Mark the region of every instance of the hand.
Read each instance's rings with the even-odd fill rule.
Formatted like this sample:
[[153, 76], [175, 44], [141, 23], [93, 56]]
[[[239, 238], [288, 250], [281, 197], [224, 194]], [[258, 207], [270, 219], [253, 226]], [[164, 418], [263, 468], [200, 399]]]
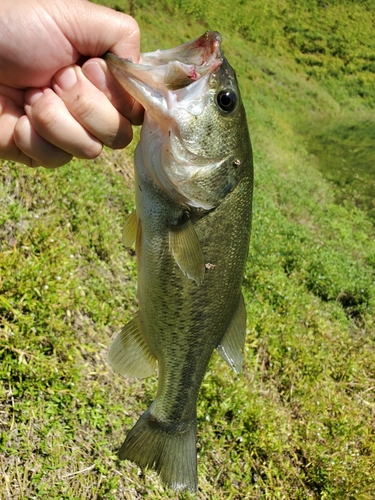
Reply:
[[[104, 61], [97, 57], [108, 51], [138, 62], [140, 36], [138, 26], [134, 19], [126, 15], [84, 0], [16, 0], [2, 0], [0, 4], [0, 158], [9, 159], [33, 166], [57, 167], [69, 162], [72, 157], [93, 158], [100, 154], [103, 144], [115, 149], [125, 147], [132, 139], [131, 124], [141, 124], [144, 110], [123, 89], [111, 75]], [[88, 58], [81, 67], [80, 63], [84, 58]]]

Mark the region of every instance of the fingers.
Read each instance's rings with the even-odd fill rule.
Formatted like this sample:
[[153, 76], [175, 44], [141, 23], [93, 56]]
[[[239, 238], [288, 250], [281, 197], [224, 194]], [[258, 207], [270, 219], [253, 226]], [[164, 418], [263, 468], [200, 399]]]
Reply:
[[[0, 76], [0, 158], [11, 159], [32, 166], [40, 165], [54, 167], [68, 162], [72, 156], [90, 159], [99, 155], [104, 144], [112, 148], [122, 148], [128, 145], [132, 138], [131, 124], [141, 124], [143, 116], [142, 107], [126, 94], [109, 72], [104, 62], [99, 60], [88, 60], [83, 69], [73, 64], [83, 57], [100, 56], [109, 50], [114, 53], [137, 61], [139, 57], [140, 33], [136, 21], [129, 16], [84, 0], [65, 0], [65, 9], [57, 2], [38, 0], [21, 18], [24, 35], [20, 46], [16, 37], [4, 56], [8, 67], [6, 72]], [[34, 62], [34, 53], [43, 54]], [[40, 27], [36, 38], [34, 26]], [[11, 20], [18, 19], [15, 13]]]
[[[42, 89], [32, 89], [25, 92], [25, 110], [28, 118], [36, 132], [44, 139], [48, 142], [74, 156], [81, 158], [94, 158], [100, 154], [102, 147], [102, 143], [85, 129], [70, 113], [62, 100], [49, 88]], [[80, 97], [78, 93], [76, 97], [78, 101]]]
[[0, 158], [16, 161], [32, 167], [42, 165], [48, 167], [53, 167], [60, 166], [70, 161], [71, 156], [50, 144], [38, 135], [31, 125], [28, 119], [24, 113], [23, 105], [23, 92], [1, 85], [0, 92]]
[[[13, 99], [11, 99], [5, 95], [4, 89], [2, 89], [2, 96], [0, 93], [0, 154], [2, 159], [7, 159], [21, 162], [27, 165], [31, 166], [31, 160], [16, 146], [14, 139], [14, 130], [19, 119], [23, 114], [24, 112], [22, 107], [16, 105]], [[23, 101], [23, 96], [16, 96], [17, 100]]]
[[19, 157], [17, 161], [24, 163], [28, 166], [34, 167], [41, 166], [48, 168], [55, 168], [63, 165], [67, 163], [72, 159], [72, 155], [61, 149], [55, 146], [40, 136], [33, 127], [26, 115], [23, 115], [18, 121], [14, 129], [14, 141], [19, 150], [26, 161], [22, 161]]
[[58, 167], [70, 161], [73, 155], [79, 158], [92, 159], [99, 155], [104, 144], [114, 149], [126, 147], [132, 139], [132, 124], [140, 124], [143, 119], [143, 108], [127, 94], [110, 72], [105, 62], [101, 59], [93, 59], [86, 62], [83, 68], [73, 65], [61, 70], [53, 77], [52, 88], [30, 89], [24, 92], [8, 88], [0, 88], [0, 96], [7, 105], [6, 113], [0, 109], [0, 157], [15, 160], [30, 166]]
[[[111, 96], [111, 92], [107, 86], [107, 76], [101, 68], [99, 64], [87, 66], [95, 71], [88, 72], [93, 75], [97, 85], [93, 84], [84, 74], [81, 68], [77, 66], [71, 66], [62, 70], [56, 74], [53, 80], [53, 87], [58, 96], [63, 100], [69, 111], [75, 119], [93, 135], [106, 145], [114, 149], [123, 148], [128, 145], [132, 138], [132, 129], [129, 120], [119, 112], [110, 100]], [[124, 115], [133, 105], [132, 99], [118, 104], [122, 105]], [[128, 115], [132, 117], [131, 111]]]
[[[26, 103], [25, 108], [28, 119], [39, 136], [49, 143], [71, 155], [81, 158], [92, 159], [99, 155], [103, 144], [114, 149], [126, 147], [132, 141], [132, 128], [129, 119], [135, 123], [141, 123], [143, 116], [142, 107], [126, 94], [112, 76], [104, 62], [100, 60], [87, 61], [84, 72], [79, 66], [73, 65], [61, 70], [54, 76], [52, 84], [54, 91], [48, 88], [28, 90], [25, 94]], [[28, 140], [34, 143], [35, 138], [29, 134]]]
[[94, 58], [87, 61], [82, 67], [83, 74], [101, 91], [106, 95], [116, 109], [134, 125], [141, 125], [143, 121], [143, 117], [144, 111], [142, 106], [130, 96], [113, 76], [104, 60], [98, 58]]

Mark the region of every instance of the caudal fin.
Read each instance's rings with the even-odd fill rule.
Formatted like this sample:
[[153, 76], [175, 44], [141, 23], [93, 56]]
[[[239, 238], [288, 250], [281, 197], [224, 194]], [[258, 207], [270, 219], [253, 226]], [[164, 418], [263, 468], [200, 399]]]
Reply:
[[184, 425], [168, 424], [159, 421], [152, 415], [149, 408], [140, 418], [128, 435], [119, 452], [119, 458], [133, 461], [141, 468], [151, 468], [158, 472], [163, 482], [176, 491], [188, 490], [194, 493], [197, 489], [197, 466], [196, 443], [196, 420]]

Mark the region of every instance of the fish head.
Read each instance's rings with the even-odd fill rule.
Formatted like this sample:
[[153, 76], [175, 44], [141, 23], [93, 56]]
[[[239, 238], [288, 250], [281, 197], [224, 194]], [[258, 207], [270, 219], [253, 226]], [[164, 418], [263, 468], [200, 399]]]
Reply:
[[136, 151], [135, 163], [140, 175], [147, 175], [174, 200], [192, 207], [209, 210], [215, 207], [235, 188], [244, 172], [245, 156], [251, 154], [246, 118], [235, 73], [222, 53], [220, 33], [209, 31], [202, 36], [173, 49], [156, 51], [142, 54], [138, 65], [107, 53], [106, 60], [112, 73], [130, 95], [145, 107], [145, 118], [142, 129], [141, 139]]

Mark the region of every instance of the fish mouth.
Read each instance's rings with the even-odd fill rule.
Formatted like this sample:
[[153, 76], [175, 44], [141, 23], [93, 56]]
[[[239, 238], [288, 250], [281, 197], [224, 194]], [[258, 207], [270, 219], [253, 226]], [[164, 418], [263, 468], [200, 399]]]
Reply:
[[193, 83], [203, 79], [207, 80], [223, 62], [223, 56], [221, 50], [221, 37], [219, 33], [214, 31], [208, 31], [200, 37], [171, 49], [145, 53], [141, 54], [140, 63], [134, 64], [131, 60], [120, 58], [110, 53], [106, 54], [105, 59], [111, 72], [129, 94], [135, 99], [140, 102], [149, 114], [153, 115], [158, 122], [168, 119], [168, 104], [170, 100], [169, 92], [176, 93], [176, 100], [180, 101], [187, 93], [178, 92], [188, 87]]
[[163, 64], [174, 60], [178, 60], [187, 64], [193, 64], [200, 66], [209, 60], [214, 55], [219, 55], [222, 39], [220, 34], [215, 31], [206, 31], [203, 35], [193, 40], [171, 49], [163, 50], [158, 50], [154, 52], [143, 53], [141, 59], [152, 64], [152, 61], [157, 61]]

